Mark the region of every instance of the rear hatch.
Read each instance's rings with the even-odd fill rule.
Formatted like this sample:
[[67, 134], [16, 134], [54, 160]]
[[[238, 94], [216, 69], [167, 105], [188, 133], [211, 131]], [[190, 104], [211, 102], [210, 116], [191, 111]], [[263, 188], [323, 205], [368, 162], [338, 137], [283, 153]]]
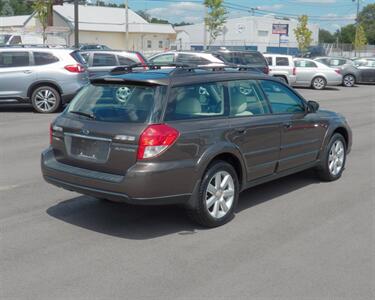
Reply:
[[115, 174], [124, 174], [130, 167], [136, 163], [139, 137], [150, 121], [159, 86], [143, 86], [131, 84], [94, 84], [86, 87], [81, 91], [67, 109], [56, 121], [52, 126], [52, 140], [51, 144], [57, 161], [67, 164], [87, 169]]

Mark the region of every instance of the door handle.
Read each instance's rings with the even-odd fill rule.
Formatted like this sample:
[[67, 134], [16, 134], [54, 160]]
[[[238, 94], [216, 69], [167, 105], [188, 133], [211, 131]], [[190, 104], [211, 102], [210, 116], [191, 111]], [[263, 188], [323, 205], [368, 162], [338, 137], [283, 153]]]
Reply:
[[30, 70], [26, 70], [22, 72], [26, 74], [31, 74], [33, 72]]
[[290, 122], [286, 122], [288, 123], [284, 123], [283, 126], [285, 129], [288, 129], [292, 127], [292, 123]]

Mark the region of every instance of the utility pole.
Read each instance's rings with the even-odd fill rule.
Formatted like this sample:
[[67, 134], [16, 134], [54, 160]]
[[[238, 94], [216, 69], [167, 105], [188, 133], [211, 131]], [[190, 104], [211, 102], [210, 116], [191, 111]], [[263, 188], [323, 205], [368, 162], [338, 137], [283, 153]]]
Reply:
[[207, 48], [207, 32], [206, 23], [205, 19], [206, 19], [208, 13], [208, 9], [206, 5], [204, 3], [204, 12], [203, 29], [203, 50], [206, 50]]
[[[125, 29], [126, 33], [125, 40], [125, 50], [129, 50], [129, 20], [128, 22], [129, 14], [129, 4], [128, 0], [126, 0], [125, 5], [125, 16], [126, 20], [125, 21]], [[143, 48], [143, 45], [142, 46]]]
[[79, 12], [79, 0], [74, 0], [74, 42], [75, 48], [79, 48]]
[[[352, 0], [353, 2], [357, 1], [357, 5], [356, 20], [356, 28], [355, 37], [355, 41], [357, 41], [358, 36], [359, 20], [359, 14], [360, 4], [360, 0]], [[357, 56], [357, 51], [356, 47], [354, 47], [355, 49], [355, 56]]]

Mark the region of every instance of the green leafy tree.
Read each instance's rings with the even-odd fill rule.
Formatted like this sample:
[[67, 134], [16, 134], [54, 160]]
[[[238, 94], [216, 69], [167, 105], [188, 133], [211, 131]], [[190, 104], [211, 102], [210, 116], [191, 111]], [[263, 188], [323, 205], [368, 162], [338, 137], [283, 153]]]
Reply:
[[206, 16], [204, 21], [209, 33], [209, 45], [211, 45], [217, 38], [222, 32], [222, 30], [227, 18], [227, 11], [223, 6], [223, 0], [205, 0], [204, 3], [208, 10], [208, 12]]
[[327, 30], [323, 29], [320, 29], [319, 32], [319, 42], [322, 43], [332, 43], [336, 42], [336, 38], [335, 37], [332, 33]]
[[308, 17], [307, 15], [303, 15], [298, 18], [298, 24], [294, 31], [298, 45], [298, 47], [301, 53], [305, 53], [308, 49], [311, 44], [312, 40], [312, 32], [308, 27]]
[[367, 40], [363, 26], [360, 24], [359, 24], [357, 29], [354, 44], [354, 46], [356, 50], [362, 50], [367, 43]]
[[11, 5], [9, 0], [3, 0], [2, 9], [1, 7], [0, 15], [3, 16], [12, 16], [14, 15], [14, 11]]
[[45, 43], [46, 39], [46, 30], [48, 26], [49, 7], [53, 4], [53, 0], [36, 0], [33, 5], [33, 7], [35, 11], [37, 20], [39, 21], [42, 28], [43, 36], [43, 43]]
[[359, 15], [359, 21], [363, 28], [369, 44], [375, 44], [375, 3], [373, 4], [369, 4], [363, 8]]
[[353, 24], [349, 24], [349, 25], [342, 27], [340, 32], [336, 32], [334, 37], [338, 37], [340, 43], [349, 44], [354, 44], [355, 34], [356, 30], [356, 26]]

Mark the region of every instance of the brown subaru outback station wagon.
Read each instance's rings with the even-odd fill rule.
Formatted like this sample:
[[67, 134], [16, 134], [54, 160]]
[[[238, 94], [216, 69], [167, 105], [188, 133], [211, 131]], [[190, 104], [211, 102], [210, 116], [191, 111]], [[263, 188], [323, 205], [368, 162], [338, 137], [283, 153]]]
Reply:
[[177, 66], [175, 68], [140, 70], [125, 68], [122, 74], [95, 79], [79, 93], [61, 115], [50, 126], [50, 147], [42, 153], [42, 170], [45, 180], [59, 187], [107, 200], [146, 205], [175, 204], [184, 205], [192, 218], [204, 226], [214, 227], [226, 223], [233, 217], [240, 192], [255, 185], [310, 168], [315, 168], [321, 179], [329, 182], [338, 179], [342, 174], [352, 141], [351, 131], [344, 117], [336, 113], [319, 109], [319, 105], [312, 101], [307, 101], [291, 88], [277, 80], [264, 75], [224, 68], [214, 70]]

